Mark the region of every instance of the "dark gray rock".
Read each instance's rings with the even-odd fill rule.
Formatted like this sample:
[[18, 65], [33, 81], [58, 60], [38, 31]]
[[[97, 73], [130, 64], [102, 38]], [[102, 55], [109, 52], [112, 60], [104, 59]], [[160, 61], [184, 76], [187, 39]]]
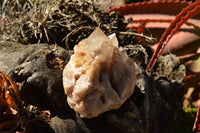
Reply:
[[79, 126], [75, 120], [71, 119], [66, 119], [61, 116], [61, 117], [56, 116], [52, 118], [51, 121], [51, 127], [54, 131], [56, 133], [81, 133], [81, 128], [80, 130]]
[[60, 47], [55, 45], [51, 46], [47, 44], [40, 44], [24, 45], [12, 42], [2, 42], [0, 45], [0, 70], [8, 74], [15, 81], [20, 82], [20, 90], [22, 95], [22, 99], [28, 104], [34, 104], [40, 106], [48, 107], [53, 110], [53, 112], [63, 111], [64, 112], [67, 108], [66, 95], [65, 95], [62, 83], [62, 72], [64, 67], [69, 60], [70, 54], [64, 49]]
[[[0, 45], [0, 70], [8, 74], [15, 81], [20, 82], [20, 88], [21, 96], [25, 104], [32, 104], [50, 108], [51, 114], [56, 117], [51, 118], [51, 128], [57, 133], [102, 133], [102, 132], [107, 133], [113, 132], [118, 133], [147, 133], [151, 132], [158, 133], [163, 132], [161, 133], [173, 132], [176, 121], [182, 108], [181, 99], [183, 96], [183, 87], [182, 83], [183, 77], [179, 75], [185, 75], [184, 69], [177, 60], [170, 60], [171, 65], [170, 72], [168, 74], [169, 68], [164, 65], [157, 65], [157, 68], [161, 68], [158, 66], [163, 66], [162, 70], [167, 73], [151, 72], [154, 74], [147, 75], [144, 70], [146, 62], [139, 63], [141, 60], [135, 60], [137, 62], [137, 84], [133, 94], [119, 109], [106, 112], [93, 119], [83, 119], [67, 106], [66, 96], [64, 92], [62, 81], [62, 71], [69, 59], [70, 55], [65, 49], [57, 46], [50, 46], [47, 44], [24, 45], [10, 42], [2, 42]], [[165, 62], [165, 60], [160, 60], [160, 64], [170, 64]], [[143, 56], [148, 54], [138, 54], [136, 51], [137, 56]], [[66, 117], [59, 117], [61, 113]], [[33, 123], [31, 123], [33, 127], [38, 126]], [[168, 56], [165, 57], [169, 63]]]

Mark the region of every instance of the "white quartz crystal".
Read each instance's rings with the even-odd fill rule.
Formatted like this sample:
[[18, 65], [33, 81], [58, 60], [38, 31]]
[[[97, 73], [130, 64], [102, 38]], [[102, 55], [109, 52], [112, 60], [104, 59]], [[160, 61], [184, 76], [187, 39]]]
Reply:
[[82, 40], [79, 44], [75, 46], [74, 50], [74, 54], [72, 55], [70, 60], [66, 66], [63, 72], [63, 83], [68, 103], [72, 109], [79, 113], [81, 117], [91, 118], [95, 117], [104, 112], [109, 110], [118, 108], [131, 96], [134, 91], [136, 77], [135, 70], [135, 66], [132, 60], [128, 57], [126, 53], [122, 48], [118, 48], [118, 43], [117, 39], [115, 35], [111, 35], [109, 39], [98, 27], [87, 39]]

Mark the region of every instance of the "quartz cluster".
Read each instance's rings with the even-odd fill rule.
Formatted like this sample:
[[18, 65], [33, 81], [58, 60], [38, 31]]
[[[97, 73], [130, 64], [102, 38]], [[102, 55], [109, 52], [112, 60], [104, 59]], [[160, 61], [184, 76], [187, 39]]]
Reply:
[[134, 62], [127, 56], [126, 52], [122, 47], [118, 47], [118, 41], [114, 33], [113, 35], [107, 36], [98, 28], [88, 37], [77, 44], [74, 49], [74, 53], [71, 57], [68, 63], [65, 67], [63, 73], [63, 83], [65, 91], [67, 95], [67, 101], [71, 108], [75, 110], [82, 117], [88, 118], [92, 118], [97, 116], [102, 113], [112, 109], [117, 109], [131, 96], [134, 91], [136, 80], [136, 75]]

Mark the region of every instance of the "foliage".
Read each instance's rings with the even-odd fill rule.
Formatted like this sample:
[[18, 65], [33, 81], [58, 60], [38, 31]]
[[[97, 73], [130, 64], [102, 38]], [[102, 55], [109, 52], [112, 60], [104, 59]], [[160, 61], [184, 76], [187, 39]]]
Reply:
[[180, 121], [179, 125], [178, 123], [176, 128], [175, 131], [177, 133], [191, 133], [195, 119], [198, 108], [194, 107], [186, 107], [188, 108], [183, 107], [183, 111], [182, 116], [179, 121]]
[[1, 19], [1, 26], [0, 31], [1, 37], [0, 39], [3, 41], [14, 41], [21, 42], [27, 44], [29, 40], [30, 41], [36, 42], [37, 40], [39, 43], [45, 34], [45, 40], [49, 41], [49, 36], [50, 34], [48, 33], [50, 28], [56, 28], [56, 21], [53, 20], [52, 16], [52, 12], [54, 12], [58, 7], [58, 2], [50, 0], [14, 0], [16, 1], [10, 0], [4, 0], [0, 2], [1, 6], [0, 15]]
[[[93, 4], [89, 1], [83, 0], [24, 0], [0, 0], [0, 19], [1, 17], [0, 25], [1, 23], [0, 32], [0, 41], [12, 41], [19, 42], [25, 44], [32, 43], [38, 43], [43, 42], [51, 44], [57, 44], [64, 47], [64, 39], [70, 35], [74, 35], [75, 32], [79, 32], [78, 38], [73, 38], [73, 40], [83, 40], [79, 37], [81, 36], [85, 37], [92, 32], [90, 28], [94, 28], [98, 26], [102, 29], [107, 33], [114, 30], [118, 30], [118, 25], [123, 24], [123, 17], [119, 18], [117, 14], [112, 14], [102, 10], [102, 11]], [[90, 32], [86, 31], [86, 35], [79, 33], [80, 29], [89, 26]], [[74, 46], [78, 42], [74, 42]]]

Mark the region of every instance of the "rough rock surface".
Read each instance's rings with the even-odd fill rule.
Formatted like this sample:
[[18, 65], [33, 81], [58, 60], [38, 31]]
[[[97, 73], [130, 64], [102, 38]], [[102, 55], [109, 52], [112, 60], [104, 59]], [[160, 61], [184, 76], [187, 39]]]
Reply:
[[[64, 49], [57, 47], [52, 48], [46, 44], [23, 45], [10, 42], [0, 42], [0, 70], [4, 71], [16, 81], [20, 82], [22, 98], [25, 102], [25, 104], [36, 104], [45, 107], [50, 105], [52, 115], [58, 115], [51, 118], [51, 127], [53, 128], [55, 133], [62, 133], [62, 129], [64, 126], [68, 132], [75, 133], [79, 132], [84, 133], [101, 133], [103, 132], [108, 133], [112, 132], [121, 133], [147, 133], [152, 132], [156, 133], [165, 132], [173, 132], [173, 128], [176, 122], [176, 120], [182, 107], [181, 99], [183, 95], [183, 88], [182, 84], [183, 76], [185, 73], [183, 66], [178, 63], [176, 56], [164, 56], [158, 62], [153, 73], [148, 76], [144, 71], [147, 62], [145, 62], [147, 54], [141, 46], [135, 46], [134, 51], [132, 56], [134, 61], [138, 64], [136, 65], [137, 73], [137, 80], [136, 87], [132, 95], [119, 109], [106, 112], [93, 119], [83, 119], [67, 106], [66, 97], [64, 93], [64, 89], [62, 86], [62, 70], [67, 63], [70, 55]], [[64, 114], [66, 117], [60, 117], [60, 113]], [[34, 126], [30, 125], [30, 129], [34, 129]], [[170, 65], [167, 67], [161, 64], [166, 64]], [[170, 59], [171, 65], [167, 63]], [[62, 123], [63, 124], [58, 124], [57, 120]], [[166, 73], [168, 69], [171, 73]], [[156, 76], [154, 80], [152, 74]], [[157, 72], [163, 69], [164, 71]], [[72, 124], [74, 126], [68, 126]]]
[[[3, 7], [9, 7], [13, 3], [15, 8], [11, 8], [11, 11], [15, 16], [6, 13], [5, 19], [2, 20], [2, 37], [10, 38], [9, 40], [30, 43], [42, 42], [52, 44], [56, 43], [60, 46], [66, 47], [71, 51], [80, 40], [86, 38], [98, 26], [108, 35], [112, 33], [116, 33], [119, 40], [119, 44], [124, 47], [131, 44], [132, 49], [128, 48], [128, 54], [136, 64], [137, 73], [136, 82], [136, 86], [134, 92], [131, 96], [121, 107], [116, 110], [111, 110], [91, 119], [82, 118], [67, 105], [66, 98], [62, 84], [62, 70], [69, 59], [69, 55], [67, 51], [59, 47], [54, 46], [52, 47], [46, 44], [23, 45], [10, 42], [0, 42], [0, 70], [8, 74], [11, 78], [20, 83], [20, 88], [21, 96], [24, 102], [25, 106], [31, 104], [50, 108], [50, 115], [47, 120], [48, 124], [40, 122], [33, 117], [29, 122], [25, 132], [37, 132], [48, 133], [52, 132], [59, 133], [67, 132], [74, 133], [109, 133], [113, 132], [118, 133], [166, 133], [173, 132], [174, 127], [177, 123], [176, 121], [180, 114], [182, 107], [183, 88], [182, 84], [185, 73], [183, 66], [178, 63], [176, 57], [170, 55], [161, 57], [152, 73], [148, 75], [144, 71], [147, 65], [148, 61], [152, 54], [152, 51], [147, 49], [140, 45], [133, 45], [138, 44], [137, 37], [131, 34], [122, 34], [126, 25], [123, 16], [116, 13], [98, 10], [99, 5], [95, 6], [92, 0], [87, 1], [83, 0], [61, 0], [57, 8], [51, 8], [55, 9], [47, 20], [44, 27], [39, 28], [36, 26], [41, 26], [40, 15], [44, 8], [40, 10], [34, 10], [25, 5], [18, 6], [23, 2], [10, 1], [8, 0], [2, 4], [8, 3]], [[19, 15], [19, 7], [24, 7], [28, 7], [27, 12], [21, 12], [22, 18], [26, 18], [21, 22]], [[30, 107], [30, 111], [36, 114], [41, 110], [35, 110]], [[27, 17], [27, 13], [31, 11], [34, 17]], [[40, 28], [48, 28], [48, 32], [46, 32]], [[66, 35], [66, 46], [63, 40]], [[130, 32], [136, 32], [133, 28]], [[35, 21], [35, 17], [40, 20]], [[37, 37], [34, 32], [38, 32]], [[41, 33], [44, 35], [40, 38]], [[43, 119], [42, 115], [38, 115]], [[51, 130], [49, 124], [54, 131]], [[16, 19], [11, 19], [16, 16]], [[49, 40], [46, 37], [47, 33]], [[1, 10], [4, 12], [8, 10]], [[35, 28], [31, 26], [34, 24]]]
[[[56, 133], [81, 133], [81, 129], [76, 121], [72, 119], [66, 118], [63, 116], [56, 116], [52, 118], [51, 121], [51, 126], [54, 130]], [[60, 128], [61, 127], [63, 128]]]
[[[68, 52], [62, 48], [58, 46], [50, 46], [47, 44], [40, 44], [24, 45], [16, 43], [10, 42], [0, 42], [0, 70], [8, 74], [14, 80], [20, 83], [20, 90], [22, 95], [22, 99], [28, 104], [28, 103], [51, 108], [58, 113], [58, 108], [66, 108], [67, 104], [60, 104], [66, 101], [65, 99], [66, 97], [64, 94], [62, 83], [62, 71], [70, 56]], [[57, 109], [54, 107], [58, 107]]]

